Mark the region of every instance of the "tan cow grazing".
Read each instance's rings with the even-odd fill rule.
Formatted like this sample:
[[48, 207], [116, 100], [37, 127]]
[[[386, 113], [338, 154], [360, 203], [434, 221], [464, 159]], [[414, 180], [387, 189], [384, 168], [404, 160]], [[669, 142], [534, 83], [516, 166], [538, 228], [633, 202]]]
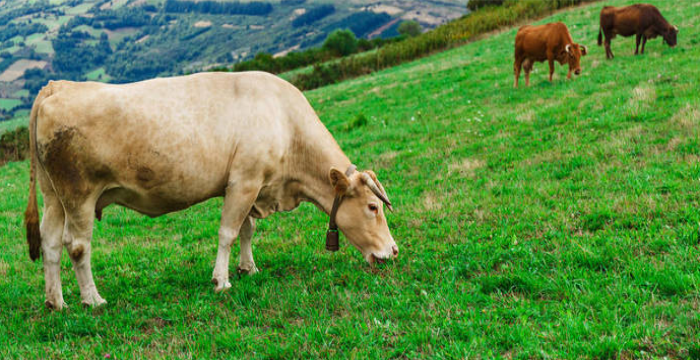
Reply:
[[[251, 249], [251, 239], [256, 220], [276, 212], [293, 210], [303, 201], [311, 202], [328, 214], [336, 206], [337, 213], [331, 219], [370, 264], [398, 256], [398, 248], [388, 228], [382, 203], [390, 204], [383, 188], [372, 171], [357, 172], [300, 91], [280, 78], [261, 72], [244, 73], [204, 73], [181, 77], [163, 78], [122, 85], [61, 81], [51, 82], [40, 91], [32, 107], [30, 122], [31, 171], [29, 202], [25, 216], [31, 258], [35, 260], [43, 253], [47, 307], [58, 309], [65, 307], [59, 273], [62, 247], [66, 248], [75, 269], [83, 304], [98, 305], [105, 302], [96, 289], [90, 266], [93, 219], [108, 205], [117, 204], [153, 217], [180, 210], [213, 197], [224, 196], [216, 262], [212, 278], [216, 292], [229, 288], [229, 258], [232, 241], [240, 237], [239, 272], [257, 273]], [[40, 228], [35, 183], [37, 177], [44, 197], [44, 212]]]
[[612, 38], [619, 34], [624, 37], [636, 35], [636, 44], [635, 55], [639, 54], [640, 39], [642, 43], [641, 53], [644, 53], [645, 45], [648, 39], [652, 39], [660, 35], [669, 46], [674, 47], [677, 43], [678, 28], [669, 24], [656, 7], [648, 4], [635, 4], [630, 6], [615, 8], [617, 7], [607, 6], [602, 9], [600, 15], [600, 27], [598, 37], [598, 46], [602, 45], [602, 38], [604, 33], [605, 41], [606, 58], [610, 59], [615, 58], [610, 46]]
[[525, 71], [525, 75], [526, 85], [529, 86], [529, 75], [535, 62], [539, 62], [548, 61], [549, 67], [549, 80], [551, 83], [554, 70], [554, 61], [558, 61], [562, 65], [568, 62], [569, 68], [567, 79], [570, 79], [573, 71], [577, 75], [581, 74], [580, 58], [587, 54], [587, 48], [574, 42], [565, 24], [558, 22], [536, 26], [526, 25], [521, 27], [516, 34], [515, 45], [515, 55], [514, 70], [515, 78], [514, 87], [518, 87], [518, 83], [522, 67]]

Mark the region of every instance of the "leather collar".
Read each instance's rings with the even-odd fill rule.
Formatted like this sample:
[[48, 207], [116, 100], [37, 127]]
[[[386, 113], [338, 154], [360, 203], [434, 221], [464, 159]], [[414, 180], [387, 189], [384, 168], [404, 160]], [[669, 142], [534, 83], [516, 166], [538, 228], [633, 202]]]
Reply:
[[[343, 199], [344, 196], [336, 194], [332, 207], [330, 214], [329, 224], [329, 228], [326, 235], [326, 250], [335, 252], [339, 250], [339, 231], [335, 220], [338, 209]], [[351, 164], [346, 171], [345, 175], [349, 177], [351, 175], [356, 171], [356, 166]]]

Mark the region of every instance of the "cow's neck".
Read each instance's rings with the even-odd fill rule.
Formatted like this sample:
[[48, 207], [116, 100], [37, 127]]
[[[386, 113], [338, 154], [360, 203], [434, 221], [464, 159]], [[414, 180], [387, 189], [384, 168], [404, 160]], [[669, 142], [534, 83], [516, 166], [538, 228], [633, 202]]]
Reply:
[[344, 172], [351, 165], [350, 161], [335, 142], [331, 137], [331, 141], [326, 141], [326, 143], [316, 143], [306, 146], [306, 151], [302, 152], [306, 157], [298, 161], [298, 170], [296, 178], [300, 179], [301, 187], [301, 196], [305, 200], [313, 203], [323, 211], [329, 214], [335, 197], [335, 193], [329, 179], [330, 169], [334, 167]]

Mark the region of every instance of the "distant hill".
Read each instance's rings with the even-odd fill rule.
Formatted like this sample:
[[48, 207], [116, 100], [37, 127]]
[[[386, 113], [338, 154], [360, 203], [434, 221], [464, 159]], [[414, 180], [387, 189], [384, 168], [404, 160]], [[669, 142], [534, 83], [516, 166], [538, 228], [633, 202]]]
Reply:
[[279, 55], [320, 45], [330, 32], [339, 28], [349, 28], [359, 37], [393, 37], [401, 20], [418, 20], [424, 28], [430, 29], [466, 13], [465, 0], [392, 0], [386, 1], [364, 0], [342, 1], [298, 0], [244, 1], [130, 0], [0, 0], [0, 113], [26, 112], [36, 91], [50, 78], [120, 82], [129, 82], [148, 78], [193, 72], [248, 59], [261, 51]]

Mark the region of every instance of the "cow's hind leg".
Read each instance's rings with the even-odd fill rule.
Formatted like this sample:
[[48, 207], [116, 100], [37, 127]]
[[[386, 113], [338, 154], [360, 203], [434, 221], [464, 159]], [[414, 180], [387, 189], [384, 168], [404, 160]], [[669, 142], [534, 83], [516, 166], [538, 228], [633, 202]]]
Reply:
[[642, 41], [641, 54], [644, 54], [645, 49], [645, 45], [647, 41], [647, 37], [644, 35], [642, 35]]
[[636, 41], [635, 39], [636, 44], [635, 51], [635, 55], [638, 55], [639, 53], [640, 39], [641, 41], [642, 35], [643, 34], [636, 34]]
[[241, 273], [246, 273], [250, 275], [257, 273], [258, 271], [253, 258], [251, 242], [253, 233], [255, 229], [255, 219], [249, 216], [248, 216], [241, 227], [239, 236], [240, 242], [240, 250], [238, 272]]
[[526, 59], [523, 64], [525, 75], [526, 86], [529, 86], [530, 84], [530, 74], [532, 70], [533, 66], [533, 62], [531, 60], [527, 59]]
[[514, 83], [514, 87], [517, 88], [522, 66], [522, 62], [524, 62], [520, 59], [516, 59], [514, 65], [514, 78], [515, 76]]
[[81, 301], [84, 305], [97, 306], [107, 303], [99, 294], [95, 285], [91, 268], [91, 243], [93, 228], [96, 201], [90, 196], [87, 201], [77, 206], [65, 207], [66, 211], [66, 225], [64, 231], [64, 242], [75, 271], [80, 289], [81, 297]]
[[219, 292], [231, 287], [229, 280], [229, 269], [230, 251], [233, 241], [238, 235], [241, 230], [243, 224], [246, 220], [260, 189], [260, 186], [253, 186], [251, 181], [245, 181], [245, 183], [234, 182], [230, 182], [226, 189], [222, 214], [221, 224], [219, 232], [219, 243], [216, 262], [212, 277], [212, 282], [215, 286], [215, 291]]
[[51, 309], [60, 310], [66, 306], [63, 298], [60, 274], [61, 259], [63, 247], [62, 244], [62, 239], [65, 222], [63, 206], [46, 180], [42, 181], [42, 176], [40, 173], [40, 182], [44, 196], [44, 213], [41, 224], [43, 262], [45, 279], [46, 306]]

